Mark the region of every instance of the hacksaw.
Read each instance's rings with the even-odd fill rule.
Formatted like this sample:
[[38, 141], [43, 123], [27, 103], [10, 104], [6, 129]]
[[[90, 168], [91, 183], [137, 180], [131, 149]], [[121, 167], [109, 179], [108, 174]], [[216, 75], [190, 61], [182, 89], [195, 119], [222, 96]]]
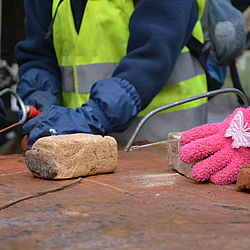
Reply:
[[187, 98], [181, 100], [165, 105], [153, 110], [143, 117], [137, 126], [134, 132], [126, 145], [124, 149], [125, 153], [133, 150], [161, 144], [166, 143], [173, 141], [177, 141], [177, 139], [171, 140], [165, 140], [163, 141], [150, 143], [142, 145], [136, 145], [132, 146], [133, 143], [136, 137], [140, 131], [145, 122], [154, 115], [160, 112], [168, 109], [174, 107], [193, 101], [204, 98], [208, 98], [219, 94], [230, 93], [234, 93], [240, 97], [243, 101], [245, 106], [248, 107], [249, 105], [248, 99], [245, 94], [241, 91], [235, 88], [224, 88], [226, 89], [222, 89], [211, 91], [201, 94]]

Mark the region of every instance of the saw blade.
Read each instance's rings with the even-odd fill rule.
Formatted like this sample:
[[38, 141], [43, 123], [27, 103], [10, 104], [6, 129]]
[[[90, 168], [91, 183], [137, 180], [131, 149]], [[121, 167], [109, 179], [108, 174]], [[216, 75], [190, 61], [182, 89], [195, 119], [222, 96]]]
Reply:
[[154, 146], [161, 144], [172, 142], [177, 141], [179, 141], [179, 139], [174, 139], [170, 140], [166, 140], [152, 143], [150, 143], [142, 145], [138, 145], [132, 146], [130, 147], [129, 151], [137, 150], [138, 149], [147, 147]]

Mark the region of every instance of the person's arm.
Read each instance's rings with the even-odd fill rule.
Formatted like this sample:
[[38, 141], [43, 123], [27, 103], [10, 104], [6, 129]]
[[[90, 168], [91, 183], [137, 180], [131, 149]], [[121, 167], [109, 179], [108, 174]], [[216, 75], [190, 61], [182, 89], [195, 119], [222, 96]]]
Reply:
[[128, 44], [127, 55], [123, 58], [113, 74], [114, 77], [125, 79], [135, 87], [142, 101], [142, 109], [146, 107], [154, 97], [164, 86], [169, 78], [182, 48], [188, 42], [195, 24], [198, 18], [198, 6], [196, 0], [177, 0], [173, 1], [161, 0], [142, 0], [132, 15], [130, 22], [130, 36]]
[[26, 16], [25, 17], [26, 39], [20, 42], [16, 45], [15, 52], [16, 59], [19, 66], [19, 75], [20, 79], [17, 86], [17, 92], [27, 105], [33, 105], [40, 110], [44, 110], [52, 104], [61, 104], [61, 76], [54, 51], [52, 37], [45, 39], [46, 34], [52, 18], [52, 0], [25, 0], [24, 3], [25, 12]]

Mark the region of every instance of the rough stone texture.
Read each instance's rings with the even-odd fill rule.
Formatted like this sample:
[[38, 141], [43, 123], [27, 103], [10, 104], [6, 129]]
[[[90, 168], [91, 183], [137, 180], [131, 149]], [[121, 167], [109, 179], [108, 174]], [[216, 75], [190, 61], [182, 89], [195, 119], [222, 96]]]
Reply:
[[60, 179], [75, 178], [81, 176], [85, 176], [112, 172], [117, 168], [118, 156], [118, 149], [116, 140], [112, 137], [108, 136], [103, 137], [99, 135], [82, 134], [60, 135], [46, 137], [42, 138], [35, 142], [31, 150], [28, 150], [25, 155], [26, 157], [26, 164], [28, 168], [35, 176], [48, 179]]
[[[170, 140], [169, 142], [168, 143], [168, 164], [174, 168], [172, 169], [174, 169], [181, 174], [182, 174], [187, 177], [193, 179], [191, 175], [191, 171], [193, 166], [196, 162], [195, 163], [187, 164], [181, 161], [179, 157], [179, 153], [181, 146], [179, 140], [183, 132], [173, 132], [168, 134], [168, 140]], [[173, 140], [174, 140], [176, 139], [179, 141], [170, 141]]]
[[244, 164], [240, 171], [239, 172], [239, 173], [236, 184], [236, 190], [239, 191], [249, 191], [250, 189], [250, 164], [246, 163], [247, 164]]

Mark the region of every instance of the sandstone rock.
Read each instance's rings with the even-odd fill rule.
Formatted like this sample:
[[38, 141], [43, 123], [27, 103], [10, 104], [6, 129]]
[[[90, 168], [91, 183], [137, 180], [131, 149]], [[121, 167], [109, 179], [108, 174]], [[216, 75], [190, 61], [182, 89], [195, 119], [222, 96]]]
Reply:
[[245, 163], [239, 172], [237, 179], [236, 186], [236, 190], [239, 191], [249, 191], [250, 189], [250, 164], [246, 163], [246, 165]]
[[84, 134], [80, 134], [60, 135], [44, 137], [35, 142], [31, 150], [28, 150], [25, 155], [26, 157], [26, 164], [28, 168], [35, 176], [48, 179], [58, 179], [75, 178], [81, 176], [85, 176], [112, 172], [117, 168], [118, 156], [117, 142], [113, 137], [107, 136], [103, 137], [99, 135]]
[[191, 175], [191, 171], [193, 166], [196, 162], [191, 164], [187, 164], [181, 161], [179, 157], [179, 153], [181, 146], [180, 142], [179, 141], [181, 136], [183, 132], [173, 132], [168, 134], [168, 140], [178, 139], [177, 140], [177, 141], [168, 142], [168, 164], [174, 168], [172, 169], [174, 169], [181, 174], [182, 174], [187, 177], [193, 179]]

